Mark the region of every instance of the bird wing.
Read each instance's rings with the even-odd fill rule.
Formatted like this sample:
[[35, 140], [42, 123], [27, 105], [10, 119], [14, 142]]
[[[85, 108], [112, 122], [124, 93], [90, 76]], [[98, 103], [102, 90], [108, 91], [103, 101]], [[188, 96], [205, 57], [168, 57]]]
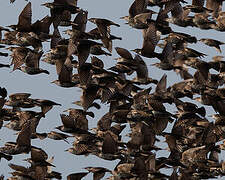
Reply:
[[32, 26], [31, 25], [32, 11], [31, 6], [31, 2], [29, 2], [25, 7], [21, 13], [20, 13], [19, 17], [18, 26], [24, 27], [24, 28]]

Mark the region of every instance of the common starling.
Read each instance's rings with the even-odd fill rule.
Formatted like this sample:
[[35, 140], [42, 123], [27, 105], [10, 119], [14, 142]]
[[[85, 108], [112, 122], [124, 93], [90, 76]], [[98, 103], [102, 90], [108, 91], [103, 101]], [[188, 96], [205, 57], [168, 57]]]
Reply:
[[141, 49], [137, 49], [133, 50], [135, 52], [143, 56], [150, 58], [159, 57], [159, 55], [153, 51], [155, 51], [155, 48], [159, 40], [159, 37], [157, 33], [156, 22], [152, 20], [151, 19], [148, 25], [148, 28], [143, 30], [143, 44]]
[[112, 42], [110, 38], [110, 26], [113, 25], [119, 27], [120, 27], [120, 25], [113, 22], [107, 19], [95, 18], [91, 18], [87, 20], [89, 21], [96, 24], [99, 32], [100, 32], [101, 37], [102, 35], [101, 39], [104, 45], [109, 51], [110, 52], [112, 52]]
[[77, 1], [72, 1], [68, 0], [66, 1], [58, 0], [53, 1], [55, 2], [49, 3], [45, 3], [41, 5], [44, 6], [48, 8], [50, 8], [51, 18], [52, 16], [54, 28], [57, 28], [63, 18], [63, 15], [64, 11], [68, 11], [73, 14], [75, 14], [79, 12], [80, 10], [81, 9], [77, 7]]
[[90, 53], [91, 47], [97, 45], [102, 46], [102, 44], [100, 43], [98, 43], [94, 41], [88, 40], [83, 40], [85, 39], [81, 40], [78, 42], [77, 51], [78, 59], [80, 67], [81, 66], [85, 63]]
[[32, 31], [31, 20], [32, 15], [31, 2], [28, 2], [28, 3], [24, 8], [20, 14], [18, 20], [18, 24], [16, 25], [12, 25], [8, 26], [15, 30], [17, 31], [24, 32], [30, 32]]
[[31, 58], [31, 54], [32, 56], [34, 52], [31, 49], [23, 47], [10, 47], [8, 48], [11, 52], [12, 50], [11, 58], [12, 56], [12, 60], [11, 65], [13, 64], [14, 65], [13, 70], [13, 71], [15, 70], [25, 63], [27, 58], [30, 56]]
[[34, 101], [33, 101], [35, 105], [41, 107], [42, 113], [45, 115], [48, 111], [52, 109], [54, 105], [62, 106], [61, 105], [61, 104], [55, 102], [50, 100], [42, 99], [34, 99]]
[[223, 45], [224, 43], [220, 41], [212, 39], [209, 39], [203, 38], [198, 41], [200, 41], [204, 43], [209, 46], [214, 47], [215, 47], [218, 52], [222, 53], [221, 48], [220, 50], [220, 45]]
[[207, 8], [213, 11], [212, 16], [213, 18], [217, 18], [219, 14], [220, 10], [221, 11], [223, 3], [223, 1], [218, 0], [212, 1], [214, 0], [207, 0], [206, 3], [206, 8]]

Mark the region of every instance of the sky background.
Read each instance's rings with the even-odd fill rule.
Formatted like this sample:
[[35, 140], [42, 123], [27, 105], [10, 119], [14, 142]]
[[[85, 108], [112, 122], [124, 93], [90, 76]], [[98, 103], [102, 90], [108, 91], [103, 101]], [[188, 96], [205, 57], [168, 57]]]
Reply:
[[[65, 110], [69, 108], [80, 108], [71, 102], [80, 100], [81, 90], [77, 88], [63, 88], [50, 83], [58, 78], [54, 66], [41, 62], [40, 67], [49, 71], [51, 75], [42, 74], [31, 76], [17, 70], [11, 73], [12, 68], [0, 68], [0, 87], [5, 87], [9, 95], [13, 93], [22, 92], [32, 93], [31, 98], [49, 99], [63, 105], [57, 106], [47, 113], [46, 117], [41, 120], [38, 127], [37, 132], [49, 132], [57, 126], [62, 125], [60, 115]], [[120, 17], [128, 15], [128, 9], [134, 0], [93, 0], [79, 0], [78, 5], [81, 9], [88, 10], [88, 18], [96, 17], [109, 19], [121, 25], [120, 28], [112, 26], [111, 30], [111, 34], [122, 37], [121, 41], [117, 40], [113, 42], [113, 47], [122, 47], [129, 50], [137, 48], [141, 48], [143, 39], [141, 30], [134, 29], [127, 25]], [[57, 167], [52, 170], [62, 172], [63, 179], [71, 173], [85, 171], [83, 168], [90, 166], [99, 166], [108, 168], [112, 171], [118, 161], [106, 161], [92, 155], [86, 156], [76, 156], [64, 151], [72, 146], [72, 144], [68, 144], [62, 141], [57, 141], [45, 138], [44, 140], [32, 140], [32, 145], [40, 147], [48, 153], [49, 157], [54, 156], [53, 164]], [[0, 7], [0, 25], [5, 26], [18, 23], [18, 16], [27, 3], [25, 0], [16, 0], [15, 4], [10, 4], [8, 0], [2, 0]], [[225, 37], [224, 32], [220, 32], [213, 30], [202, 30], [195, 28], [182, 28], [172, 25], [171, 26], [174, 31], [188, 33], [197, 37], [197, 39], [204, 38], [213, 38], [225, 42]], [[159, 80], [165, 72], [168, 76], [168, 82], [167, 87], [181, 80], [179, 76], [175, 72], [169, 71], [164, 72], [150, 65], [159, 61], [155, 59], [144, 59], [149, 69], [149, 76]], [[30, 157], [30, 155], [17, 155], [9, 162], [2, 158], [0, 164], [0, 173], [9, 178], [9, 172], [12, 172], [7, 163], [29, 166], [21, 160]], [[188, 46], [208, 55], [202, 59], [209, 61], [214, 55], [225, 55], [225, 46], [221, 46], [222, 54], [220, 54], [212, 48], [199, 42]], [[47, 1], [41, 0], [32, 0], [32, 22], [41, 19], [49, 13], [49, 9], [39, 5]], [[4, 127], [0, 131], [0, 146], [3, 146], [6, 141], [16, 141], [15, 132]], [[100, 110], [90, 108], [95, 114], [95, 118], [89, 120], [89, 128], [96, 127], [97, 122], [108, 110], [108, 105], [104, 105]], [[112, 66], [115, 62], [114, 58], [119, 57], [113, 48], [112, 57], [99, 56], [104, 62], [106, 67]], [[10, 57], [1, 57], [0, 63], [11, 63]], [[96, 26], [88, 21], [87, 28], [87, 32]], [[167, 156], [168, 154], [165, 150], [157, 154], [157, 156]], [[49, 43], [44, 43], [44, 52], [49, 51]], [[214, 114], [213, 108], [207, 108], [207, 115]], [[175, 111], [174, 106], [167, 106], [171, 113]], [[92, 174], [90, 174], [83, 179], [91, 179]], [[158, 146], [166, 148], [161, 142]], [[171, 124], [167, 129], [168, 133], [171, 128]], [[73, 138], [70, 138], [69, 142], [73, 143]], [[128, 133], [128, 127], [123, 133]], [[1, 49], [0, 52], [9, 52]], [[67, 28], [60, 28], [61, 31]], [[52, 26], [50, 31], [53, 32]], [[62, 36], [66, 37], [62, 32]]]

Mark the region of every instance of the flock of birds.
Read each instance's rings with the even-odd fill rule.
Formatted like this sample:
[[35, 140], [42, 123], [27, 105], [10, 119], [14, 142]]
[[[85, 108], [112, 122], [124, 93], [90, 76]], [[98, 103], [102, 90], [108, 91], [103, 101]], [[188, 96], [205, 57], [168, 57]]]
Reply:
[[[219, 155], [225, 148], [225, 143], [221, 143], [225, 138], [225, 90], [223, 86], [225, 81], [225, 62], [222, 56], [216, 56], [210, 61], [203, 61], [205, 54], [189, 48], [187, 44], [201, 42], [216, 49], [220, 53], [223, 42], [209, 38], [199, 39], [186, 33], [173, 31], [170, 25], [171, 23], [183, 27], [193, 27], [201, 29], [213, 29], [221, 32], [225, 31], [225, 14], [222, 10], [223, 0], [207, 0], [206, 5], [204, 0], [194, 0], [189, 4], [183, 0], [134, 0], [129, 9], [129, 15], [122, 17], [128, 25], [143, 32], [143, 43], [141, 48], [133, 49], [133, 53], [122, 47], [113, 47], [113, 40], [122, 40], [122, 38], [112, 35], [110, 31], [111, 26], [120, 27], [120, 25], [108, 19], [100, 18], [88, 18], [88, 12], [77, 6], [77, 0], [55, 0], [51, 3], [41, 4], [50, 9], [50, 14], [32, 24], [32, 15], [31, 2], [28, 2], [20, 14], [18, 20], [18, 24], [0, 28], [1, 34], [0, 38], [1, 48], [5, 48], [11, 52], [11, 64], [0, 64], [0, 67], [13, 67], [11, 71], [20, 70], [29, 75], [34, 75], [42, 73], [49, 74], [48, 71], [39, 67], [40, 60], [55, 66], [58, 77], [53, 83], [64, 88], [78, 87], [83, 91], [79, 101], [73, 102], [82, 108], [70, 108], [66, 110], [69, 114], [60, 114], [62, 125], [47, 133], [36, 132], [39, 123], [54, 106], [61, 106], [52, 100], [31, 98], [31, 93], [21, 93], [7, 94], [7, 87], [0, 87], [0, 128], [5, 127], [18, 131], [16, 142], [7, 142], [0, 150], [0, 157], [10, 161], [14, 156], [24, 153], [31, 155], [25, 160], [31, 164], [28, 168], [17, 164], [9, 163], [9, 166], [12, 170], [10, 180], [20, 179], [27, 180], [62, 179], [61, 172], [55, 172], [53, 159], [49, 158], [45, 150], [32, 145], [32, 139], [45, 139], [62, 140], [68, 143], [67, 138], [74, 138], [73, 144], [67, 151], [75, 155], [87, 155], [91, 154], [108, 161], [119, 160], [119, 162], [113, 170], [102, 167], [86, 167], [87, 172], [77, 172], [67, 175], [67, 180], [80, 180], [89, 173], [93, 173], [93, 180], [101, 180], [106, 172], [111, 173], [107, 180], [139, 180], [158, 179], [183, 180], [216, 178], [225, 175], [225, 161], [220, 161]], [[151, 65], [166, 71], [175, 71], [183, 80], [167, 88], [167, 74], [162, 75], [159, 79], [150, 79], [147, 65], [142, 57], [149, 59], [155, 58], [160, 61]], [[98, 120], [96, 128], [89, 129], [87, 116], [95, 118], [94, 112], [88, 110], [91, 106], [99, 110], [101, 106], [96, 100], [109, 105], [109, 110]], [[115, 65], [109, 68], [104, 68], [104, 63], [97, 55], [111, 56], [114, 48], [119, 56], [116, 60]], [[170, 152], [168, 157], [156, 156], [163, 149], [156, 146], [159, 136], [164, 137], [168, 146], [167, 150]], [[211, 115], [214, 120], [210, 122], [206, 117], [207, 113], [205, 106], [211, 106], [217, 114]], [[68, 40], [62, 37], [59, 30], [60, 26], [73, 27], [63, 32], [69, 36]], [[42, 43], [50, 40], [50, 51], [43, 52]], [[126, 128], [130, 128], [129, 139], [125, 142], [122, 131]], [[86, 26], [87, 22], [94, 23], [97, 27], [86, 33]], [[166, 104], [174, 105], [176, 113], [169, 112]], [[161, 169], [172, 169], [172, 174], [163, 173]], [[173, 124], [170, 132], [164, 132], [169, 124]], [[54, 29], [53, 34], [49, 34], [51, 24]], [[29, 110], [34, 107], [40, 107], [39, 111]], [[0, 52], [0, 56], [8, 56], [8, 53]], [[201, 102], [204, 106], [198, 107], [196, 101]], [[161, 52], [156, 52], [156, 47], [162, 48]], [[152, 7], [160, 10], [157, 12], [153, 11]], [[71, 18], [72, 14], [76, 14], [72, 21]], [[192, 69], [194, 73], [190, 73], [188, 69]], [[14, 0], [9, 0], [12, 4]], [[4, 179], [3, 174], [0, 179]]]

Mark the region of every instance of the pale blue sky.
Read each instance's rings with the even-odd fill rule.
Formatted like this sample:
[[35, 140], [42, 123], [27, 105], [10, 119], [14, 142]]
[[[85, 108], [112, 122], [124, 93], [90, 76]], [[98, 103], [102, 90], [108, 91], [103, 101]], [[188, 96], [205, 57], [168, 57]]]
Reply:
[[[81, 90], [77, 88], [73, 88], [65, 89], [49, 83], [57, 78], [55, 67], [42, 62], [41, 63], [41, 67], [49, 71], [50, 75], [43, 74], [31, 76], [16, 70], [10, 74], [11, 69], [1, 68], [0, 71], [0, 86], [4, 87], [8, 90], [8, 94], [19, 92], [27, 92], [32, 94], [31, 98], [40, 98], [52, 100], [63, 105], [60, 107], [54, 107], [51, 111], [47, 113], [46, 118], [41, 120], [37, 130], [39, 132], [48, 132], [54, 129], [55, 126], [61, 125], [60, 114], [66, 109], [72, 107], [76, 108], [77, 106], [70, 104], [74, 101], [80, 100]], [[121, 28], [113, 27], [111, 28], [112, 34], [123, 37], [122, 41], [113, 41], [113, 47], [119, 46], [129, 50], [142, 47], [142, 33], [140, 30], [136, 30], [126, 25], [124, 20], [118, 19], [122, 16], [128, 15], [128, 10], [133, 0], [119, 1], [121, 0], [80, 0], [78, 2], [78, 6], [88, 11], [88, 17], [96, 17], [109, 19], [121, 25]], [[63, 173], [63, 179], [70, 173], [85, 171], [83, 168], [89, 166], [99, 166], [106, 167], [112, 170], [118, 161], [113, 162], [102, 160], [91, 155], [87, 157], [81, 156], [76, 156], [63, 151], [73, 146], [63, 142], [45, 139], [46, 140], [32, 140], [32, 145], [38, 145], [49, 154], [49, 157], [54, 156], [55, 158], [53, 164], [57, 167], [53, 170]], [[18, 16], [26, 4], [27, 2], [23, 0], [16, 0], [15, 4], [10, 4], [8, 0], [2, 0], [0, 8], [0, 25], [5, 26], [13, 24], [17, 24]], [[194, 35], [199, 39], [204, 37], [207, 38], [213, 38], [225, 42], [225, 38], [224, 33], [211, 30], [200, 30], [196, 28], [182, 28], [175, 26], [171, 26], [174, 31], [185, 32]], [[32, 0], [32, 22], [34, 22], [39, 19], [50, 13], [48, 9], [39, 5], [47, 1], [42, 0]], [[225, 55], [225, 46], [222, 46], [222, 54], [217, 53], [213, 48], [206, 46], [201, 43], [199, 43], [189, 46], [208, 55], [205, 60], [209, 61], [213, 55]], [[16, 133], [4, 127], [0, 131], [0, 146], [3, 146], [6, 141], [15, 141], [16, 136], [12, 134]], [[157, 60], [144, 58], [149, 68], [149, 76], [158, 79], [165, 73], [149, 65], [153, 63], [158, 61]], [[108, 108], [102, 106], [101, 110], [89, 109], [95, 111], [96, 117], [89, 120], [89, 127], [91, 128], [95, 126], [98, 119], [106, 113]], [[0, 163], [0, 174], [4, 174], [7, 178], [9, 175], [10, 169], [7, 164], [9, 163], [4, 158]], [[106, 65], [107, 68], [115, 63], [114, 58], [118, 57], [114, 49], [112, 57], [108, 57], [100, 56]], [[29, 165], [21, 160], [30, 156], [31, 155], [17, 155], [9, 162], [21, 165]], [[180, 77], [171, 71], [167, 71], [168, 79], [168, 86], [180, 80]], [[11, 62], [10, 58], [1, 57], [1, 63], [7, 63]], [[92, 23], [88, 23], [87, 30], [95, 27]], [[49, 43], [45, 43], [44, 50], [45, 51], [49, 50]], [[208, 108], [208, 115], [214, 113], [211, 108]], [[159, 153], [158, 156], [167, 156], [168, 153]], [[92, 175], [88, 175], [85, 179], [91, 179]], [[170, 107], [167, 108], [172, 112], [176, 111]], [[70, 139], [71, 144], [74, 139]]]

